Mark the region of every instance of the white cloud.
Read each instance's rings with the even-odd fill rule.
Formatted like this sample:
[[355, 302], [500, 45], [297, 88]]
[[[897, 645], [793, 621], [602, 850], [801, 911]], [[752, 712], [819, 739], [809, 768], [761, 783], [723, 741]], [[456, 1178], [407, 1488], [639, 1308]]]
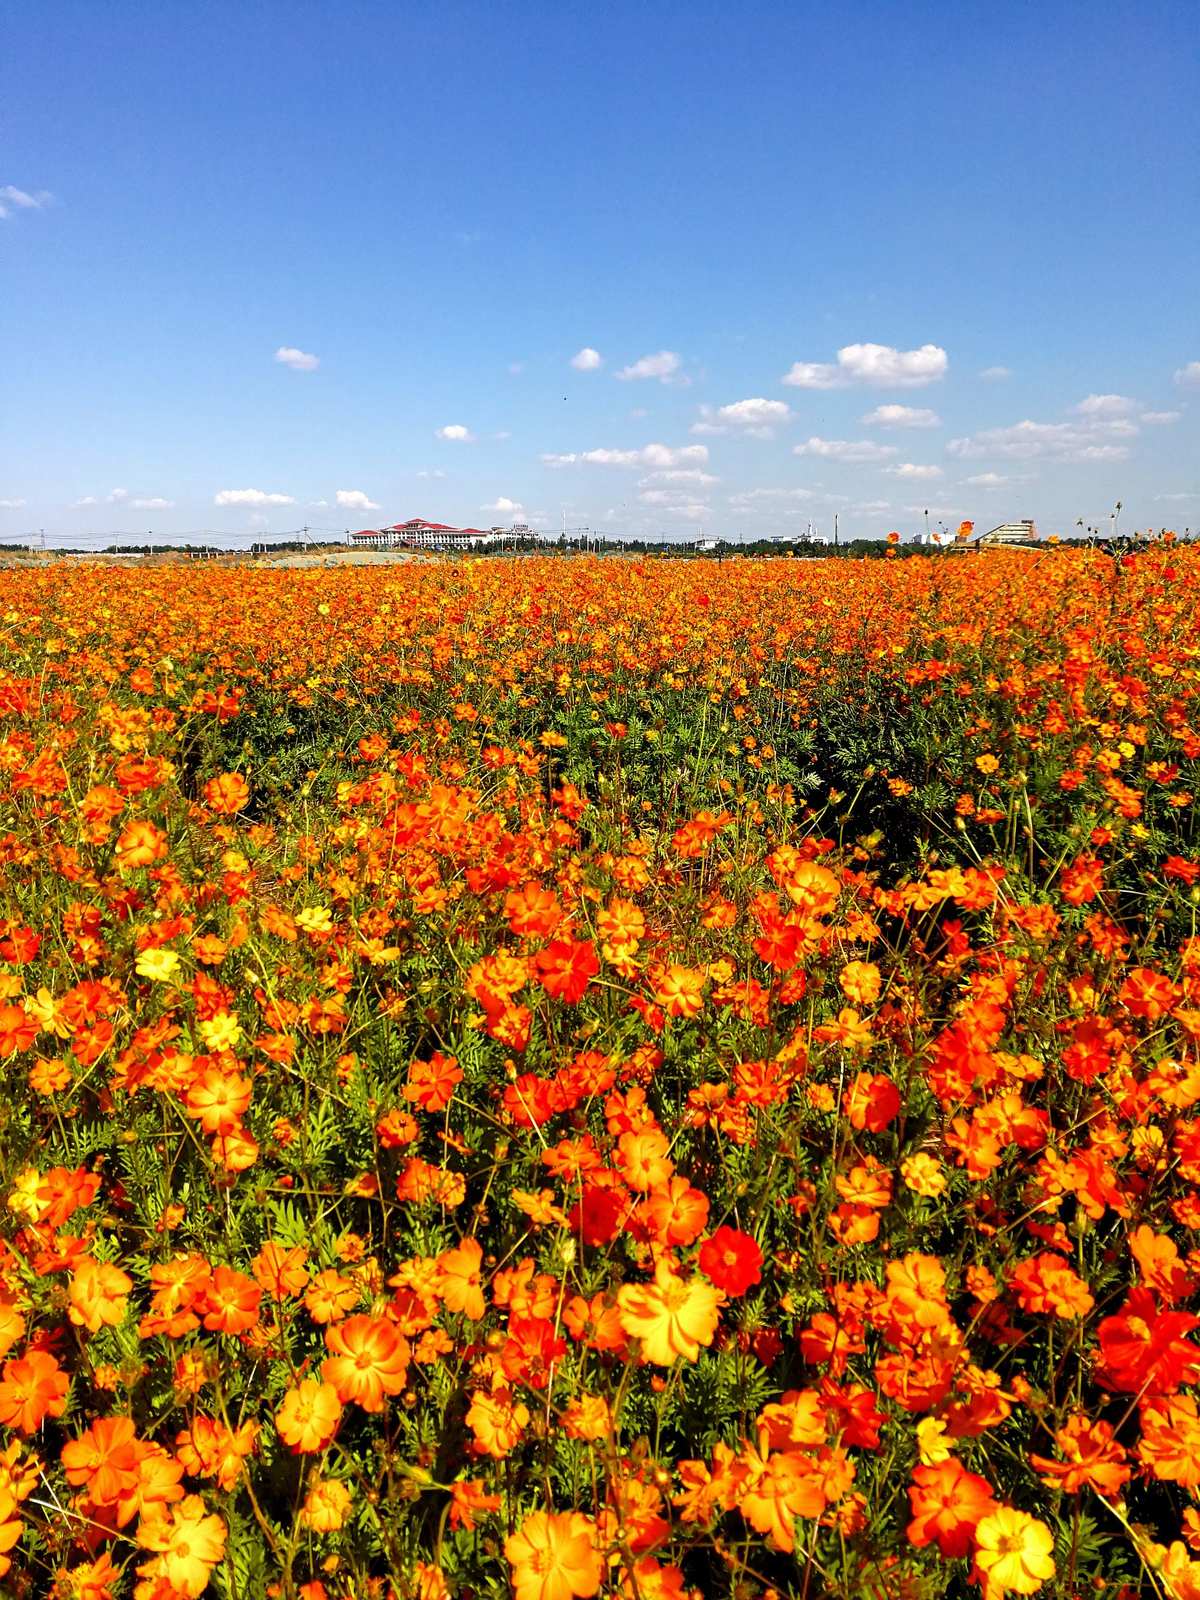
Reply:
[[784, 385], [808, 389], [824, 390], [848, 387], [858, 384], [880, 387], [920, 387], [941, 379], [948, 368], [948, 358], [943, 348], [930, 343], [908, 352], [873, 343], [859, 343], [839, 348], [835, 363], [795, 362], [781, 380]]
[[967, 484], [974, 487], [986, 489], [991, 489], [1003, 487], [1013, 480], [1006, 476], [991, 471], [969, 476], [966, 480]]
[[747, 509], [756, 502], [788, 500], [811, 500], [821, 497], [814, 491], [803, 487], [785, 488], [771, 488], [762, 487], [730, 496], [729, 505]]
[[125, 502], [129, 499], [129, 491], [123, 488], [112, 489], [107, 497], [108, 502], [114, 504], [121, 504]]
[[645, 488], [660, 484], [687, 484], [699, 488], [709, 487], [722, 481], [717, 476], [700, 470], [681, 468], [656, 471], [639, 481], [639, 487]]
[[1071, 409], [1074, 414], [1093, 419], [1124, 418], [1137, 409], [1137, 402], [1127, 397], [1115, 394], [1100, 394], [1092, 393]]
[[132, 498], [128, 503], [132, 509], [158, 510], [171, 509], [174, 505], [174, 501], [161, 497]]
[[941, 425], [941, 420], [933, 410], [925, 408], [915, 408], [893, 403], [881, 405], [864, 415], [861, 420], [864, 425], [894, 428], [933, 428]]
[[1200, 384], [1200, 360], [1190, 362], [1175, 371], [1174, 380], [1177, 384], [1184, 385]]
[[1179, 410], [1169, 410], [1165, 411], [1147, 411], [1140, 413], [1139, 420], [1143, 425], [1169, 425], [1179, 420], [1182, 414]]
[[72, 504], [71, 509], [80, 509], [94, 506], [98, 504], [97, 498], [92, 495], [85, 495]]
[[523, 510], [522, 504], [504, 496], [500, 496], [493, 503], [482, 505], [480, 509], [489, 512], [499, 514], [514, 514]]
[[305, 352], [297, 348], [284, 346], [277, 349], [274, 356], [275, 362], [286, 366], [294, 371], [305, 372], [315, 371], [319, 366], [319, 359], [316, 355]]
[[525, 364], [521, 361], [514, 361], [509, 363], [508, 368], [508, 373], [513, 376], [520, 375], [525, 369]]
[[337, 489], [336, 494], [336, 503], [339, 508], [364, 511], [381, 509], [379, 503], [373, 502], [363, 490]]
[[259, 489], [225, 489], [218, 492], [214, 498], [214, 504], [218, 506], [250, 506], [254, 507], [291, 505], [295, 503], [294, 497], [285, 494], [266, 492]]
[[616, 375], [618, 379], [625, 381], [647, 379], [654, 379], [667, 384], [678, 374], [681, 364], [679, 354], [664, 350], [653, 354], [644, 356], [632, 364], [620, 370]]
[[716, 436], [726, 434], [729, 430], [728, 425], [717, 420], [717, 411], [710, 405], [703, 404], [699, 407], [700, 419], [691, 425], [689, 430], [691, 434], [701, 436]]
[[[720, 425], [741, 428], [755, 436], [769, 438], [774, 436], [774, 426], [788, 421], [792, 414], [789, 407], [783, 402], [757, 397], [721, 406], [716, 413]], [[697, 427], [693, 427], [692, 432], [699, 431]]]
[[597, 350], [591, 347], [583, 347], [571, 359], [570, 363], [571, 367], [580, 372], [588, 372], [597, 370], [603, 365], [603, 358]]
[[1011, 426], [989, 429], [966, 437], [950, 440], [946, 447], [948, 455], [960, 459], [970, 459], [988, 455], [1005, 459], [1023, 460], [1040, 458], [1074, 462], [1120, 461], [1126, 459], [1129, 452], [1126, 446], [1101, 441], [1106, 434], [1124, 436], [1136, 432], [1136, 428], [1122, 419], [1102, 420], [1091, 427], [1075, 423], [1040, 423], [1027, 419]]
[[0, 500], [0, 509], [13, 510], [23, 508], [27, 503], [24, 498], [5, 498]]
[[1185, 491], [1181, 492], [1170, 492], [1155, 494], [1154, 499], [1159, 502], [1188, 502], [1200, 500], [1200, 491]]
[[924, 464], [903, 463], [887, 467], [884, 471], [903, 479], [913, 481], [923, 481], [939, 479], [943, 476], [943, 469], [936, 465]]
[[887, 460], [898, 453], [897, 447], [879, 444], [873, 441], [829, 440], [814, 436], [804, 443], [793, 447], [793, 453], [802, 456], [814, 456], [849, 463], [862, 463]]
[[993, 365], [982, 370], [979, 375], [982, 380], [989, 382], [1000, 382], [1006, 380], [1012, 376], [1011, 369], [1003, 365]]
[[465, 425], [457, 424], [451, 424], [436, 430], [436, 437], [444, 441], [453, 442], [474, 442], [474, 436]]
[[53, 197], [48, 191], [28, 192], [11, 185], [2, 185], [0, 189], [0, 219], [7, 218], [16, 210], [43, 210], [53, 203]]
[[446, 473], [440, 469], [433, 469], [431, 470], [418, 470], [416, 476], [420, 479], [445, 479]]
[[672, 448], [659, 443], [651, 443], [644, 447], [629, 450], [599, 449], [561, 454], [543, 454], [541, 458], [544, 465], [556, 467], [580, 464], [612, 466], [666, 468], [691, 465], [705, 465], [709, 459], [707, 447], [700, 445]]

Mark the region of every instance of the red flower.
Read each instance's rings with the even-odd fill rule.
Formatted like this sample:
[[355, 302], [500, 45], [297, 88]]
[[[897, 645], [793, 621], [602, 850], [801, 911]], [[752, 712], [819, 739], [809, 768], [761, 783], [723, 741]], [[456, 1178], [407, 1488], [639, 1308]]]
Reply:
[[581, 999], [593, 975], [599, 971], [599, 962], [592, 944], [586, 941], [559, 939], [549, 944], [536, 958], [539, 978], [547, 994], [554, 998], [560, 998], [569, 1004], [575, 1004]]
[[742, 1295], [761, 1278], [762, 1252], [754, 1239], [738, 1230], [722, 1225], [701, 1247], [698, 1258], [701, 1269], [715, 1286], [734, 1296]]
[[1171, 1393], [1200, 1379], [1200, 1348], [1182, 1337], [1200, 1325], [1200, 1317], [1177, 1311], [1158, 1311], [1152, 1291], [1142, 1287], [1132, 1288], [1119, 1314], [1101, 1321], [1098, 1331], [1103, 1375], [1114, 1388], [1129, 1393], [1155, 1395]]

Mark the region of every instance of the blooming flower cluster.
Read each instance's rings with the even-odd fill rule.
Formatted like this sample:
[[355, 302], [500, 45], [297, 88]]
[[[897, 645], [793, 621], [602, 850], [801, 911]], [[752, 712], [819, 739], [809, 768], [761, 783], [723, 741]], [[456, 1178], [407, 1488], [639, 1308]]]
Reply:
[[1088, 551], [874, 564], [501, 561], [336, 572], [41, 570], [0, 573], [0, 1572], [5, 1594], [103, 1600], [262, 1596], [293, 1600], [851, 1597], [1151, 1595], [1200, 1600], [1200, 853], [1192, 789], [1200, 747], [1200, 557], [1166, 539], [1126, 568]]

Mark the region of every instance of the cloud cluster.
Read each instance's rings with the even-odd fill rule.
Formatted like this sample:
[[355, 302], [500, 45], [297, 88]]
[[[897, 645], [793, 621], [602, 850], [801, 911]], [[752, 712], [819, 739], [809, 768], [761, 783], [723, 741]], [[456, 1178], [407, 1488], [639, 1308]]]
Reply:
[[597, 350], [591, 347], [583, 347], [571, 359], [570, 363], [571, 367], [580, 372], [591, 372], [599, 369], [603, 363], [603, 358]]
[[[176, 502], [160, 496], [132, 495], [126, 488], [115, 488], [104, 497], [105, 503], [132, 509], [151, 510], [163, 510], [172, 508]], [[72, 504], [71, 509], [81, 509], [95, 506], [101, 503], [97, 496], [85, 495]]]
[[660, 443], [652, 443], [639, 449], [623, 450], [602, 448], [581, 452], [543, 454], [541, 458], [543, 465], [558, 467], [580, 464], [628, 467], [643, 466], [657, 468], [670, 468], [692, 464], [703, 465], [708, 462], [708, 448], [702, 445], [672, 448]]
[[1113, 437], [1123, 437], [1136, 432], [1136, 427], [1121, 419], [1099, 426], [1076, 423], [1042, 423], [1027, 419], [1010, 426], [987, 429], [965, 437], [950, 440], [945, 449], [954, 458], [967, 460], [990, 456], [1001, 459], [1022, 460], [1044, 459], [1072, 463], [1125, 461], [1129, 453], [1128, 446], [1112, 442]]
[[53, 203], [53, 196], [47, 191], [28, 192], [12, 185], [1, 185], [0, 190], [0, 219], [8, 218], [17, 210], [44, 210]]
[[246, 489], [223, 489], [214, 496], [214, 504], [220, 507], [241, 506], [259, 507], [291, 505], [295, 503], [294, 497], [284, 494], [267, 492], [254, 488]]
[[363, 490], [337, 489], [336, 494], [336, 503], [339, 508], [365, 511], [381, 509], [379, 503], [373, 502]]
[[298, 372], [308, 372], [315, 371], [321, 363], [317, 356], [294, 347], [284, 347], [277, 348], [274, 357], [275, 362]]
[[1180, 385], [1200, 385], [1200, 360], [1194, 360], [1175, 371], [1173, 380]]
[[474, 436], [466, 426], [459, 424], [451, 424], [439, 428], [436, 432], [436, 437], [444, 441], [469, 443], [474, 441]]
[[653, 380], [668, 383], [676, 378], [681, 368], [681, 359], [677, 353], [665, 350], [643, 357], [617, 372], [616, 377], [622, 381]]
[[898, 454], [897, 447], [866, 440], [831, 440], [815, 436], [793, 447], [793, 453], [800, 456], [812, 456], [845, 463], [858, 464], [888, 460]]
[[923, 429], [941, 426], [941, 419], [932, 409], [911, 407], [893, 403], [878, 406], [860, 418], [864, 425], [891, 428], [908, 428]]
[[890, 466], [884, 469], [887, 473], [909, 481], [929, 481], [938, 479], [943, 476], [943, 469], [937, 465], [927, 464], [902, 463]]
[[522, 511], [523, 507], [522, 503], [500, 495], [494, 502], [480, 506], [481, 510], [492, 513], [502, 515], [506, 514], [513, 515]]
[[795, 362], [781, 380], [784, 385], [811, 390], [828, 390], [862, 385], [877, 387], [910, 388], [924, 386], [943, 378], [949, 365], [946, 350], [931, 343], [909, 351], [873, 343], [859, 343], [843, 347], [837, 351], [835, 363]]

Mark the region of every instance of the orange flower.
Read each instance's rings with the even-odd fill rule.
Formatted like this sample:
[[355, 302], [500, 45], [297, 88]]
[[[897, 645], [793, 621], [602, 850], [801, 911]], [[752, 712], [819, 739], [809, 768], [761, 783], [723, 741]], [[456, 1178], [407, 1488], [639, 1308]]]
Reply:
[[213, 1066], [206, 1069], [187, 1090], [185, 1101], [189, 1114], [198, 1120], [205, 1131], [210, 1134], [227, 1133], [238, 1126], [250, 1103], [252, 1088], [251, 1080]]
[[133, 1280], [122, 1270], [108, 1263], [103, 1263], [90, 1256], [84, 1256], [77, 1262], [71, 1279], [68, 1315], [71, 1322], [95, 1334], [103, 1325], [116, 1325], [123, 1321], [126, 1311], [127, 1297], [133, 1286]]
[[873, 1004], [878, 1000], [882, 986], [882, 978], [879, 968], [872, 962], [853, 961], [844, 966], [839, 974], [838, 981], [843, 991], [852, 1004], [859, 1007]]
[[218, 1266], [204, 1291], [204, 1308], [203, 1325], [208, 1330], [231, 1334], [245, 1332], [257, 1323], [262, 1290], [251, 1278], [227, 1266]]
[[0, 1374], [0, 1422], [27, 1435], [35, 1433], [45, 1418], [62, 1416], [66, 1409], [69, 1380], [54, 1357], [41, 1350], [33, 1349], [24, 1357], [8, 1360]]
[[448, 1310], [461, 1313], [473, 1320], [479, 1320], [485, 1314], [486, 1302], [480, 1281], [483, 1250], [475, 1238], [467, 1238], [458, 1248], [443, 1253], [438, 1259], [439, 1273], [438, 1292]]
[[241, 774], [226, 772], [207, 781], [204, 787], [204, 800], [209, 809], [219, 815], [232, 816], [245, 810], [250, 797], [249, 785]]
[[140, 1453], [134, 1422], [129, 1418], [118, 1416], [98, 1419], [81, 1435], [63, 1445], [61, 1458], [68, 1482], [74, 1486], [86, 1488], [90, 1499], [98, 1507], [109, 1507], [134, 1494], [138, 1488]]
[[1030, 1463], [1038, 1471], [1047, 1487], [1076, 1495], [1087, 1486], [1107, 1498], [1116, 1498], [1130, 1475], [1125, 1449], [1115, 1440], [1112, 1425], [1099, 1420], [1093, 1421], [1077, 1412], [1054, 1436], [1063, 1459], [1059, 1461], [1034, 1454], [1030, 1455]]
[[669, 1367], [676, 1359], [697, 1360], [701, 1346], [711, 1345], [718, 1323], [723, 1295], [709, 1283], [698, 1276], [686, 1281], [676, 1276], [667, 1261], [659, 1260], [652, 1284], [623, 1284], [617, 1295], [621, 1326], [628, 1337], [640, 1339], [643, 1360]]
[[386, 1318], [357, 1315], [326, 1329], [326, 1345], [333, 1354], [322, 1363], [322, 1375], [328, 1384], [332, 1384], [343, 1404], [355, 1402], [369, 1413], [383, 1410], [386, 1397], [401, 1393], [404, 1389], [410, 1357], [410, 1348], [407, 1341]]
[[475, 1449], [480, 1453], [499, 1459], [507, 1455], [516, 1447], [530, 1419], [530, 1412], [523, 1402], [515, 1400], [511, 1390], [499, 1386], [490, 1392], [480, 1390], [473, 1395], [465, 1420], [475, 1436]]
[[316, 1274], [308, 1283], [304, 1296], [305, 1307], [313, 1321], [319, 1324], [326, 1324], [340, 1321], [360, 1299], [361, 1291], [357, 1283], [329, 1268]]
[[604, 1566], [597, 1544], [596, 1528], [591, 1519], [578, 1512], [554, 1513], [538, 1511], [527, 1517], [516, 1532], [505, 1541], [504, 1552], [512, 1570], [512, 1582], [515, 1600], [571, 1600], [575, 1597], [589, 1597], [598, 1593], [603, 1579]]
[[197, 1600], [207, 1587], [212, 1570], [222, 1560], [226, 1539], [226, 1525], [220, 1517], [209, 1514], [200, 1496], [188, 1495], [171, 1511], [164, 1511], [154, 1518], [142, 1517], [137, 1540], [143, 1547], [159, 1553], [137, 1570], [143, 1577], [165, 1581], [175, 1593], [187, 1600]]
[[22, 1006], [11, 1004], [0, 1004], [0, 1056], [9, 1056], [28, 1050], [36, 1040], [39, 1029], [37, 1020], [29, 1015]]
[[913, 1514], [906, 1531], [910, 1542], [920, 1549], [935, 1541], [944, 1558], [954, 1558], [967, 1554], [979, 1521], [994, 1509], [993, 1493], [985, 1479], [967, 1471], [955, 1458], [951, 1457], [934, 1465], [915, 1467], [909, 1494], [910, 1506]]
[[277, 1301], [300, 1294], [308, 1281], [306, 1266], [308, 1253], [304, 1246], [298, 1245], [288, 1248], [268, 1239], [251, 1264], [253, 1275], [264, 1291]]
[[312, 1478], [309, 1483], [307, 1494], [300, 1511], [299, 1519], [302, 1525], [318, 1533], [335, 1532], [343, 1526], [351, 1506], [351, 1495], [345, 1484], [337, 1479]]
[[428, 1062], [416, 1060], [410, 1066], [404, 1092], [405, 1098], [427, 1112], [434, 1113], [443, 1111], [451, 1102], [457, 1085], [462, 1082], [464, 1076], [454, 1056], [443, 1056], [441, 1052], [435, 1051]]
[[901, 1108], [901, 1096], [895, 1084], [883, 1074], [858, 1072], [843, 1094], [843, 1109], [854, 1129], [880, 1133], [895, 1119]]
[[336, 1389], [329, 1383], [306, 1378], [287, 1392], [274, 1420], [280, 1437], [298, 1453], [314, 1453], [325, 1448], [335, 1435], [342, 1415], [342, 1405]]
[[824, 1513], [827, 1503], [816, 1462], [802, 1452], [771, 1453], [764, 1461], [754, 1455], [749, 1458], [749, 1475], [738, 1491], [737, 1505], [750, 1524], [778, 1550], [789, 1552], [794, 1549], [794, 1522], [797, 1517], [816, 1519]]
[[149, 866], [165, 857], [169, 851], [166, 835], [152, 823], [146, 820], [135, 820], [127, 824], [118, 837], [116, 848], [116, 859], [119, 866], [125, 870]]

